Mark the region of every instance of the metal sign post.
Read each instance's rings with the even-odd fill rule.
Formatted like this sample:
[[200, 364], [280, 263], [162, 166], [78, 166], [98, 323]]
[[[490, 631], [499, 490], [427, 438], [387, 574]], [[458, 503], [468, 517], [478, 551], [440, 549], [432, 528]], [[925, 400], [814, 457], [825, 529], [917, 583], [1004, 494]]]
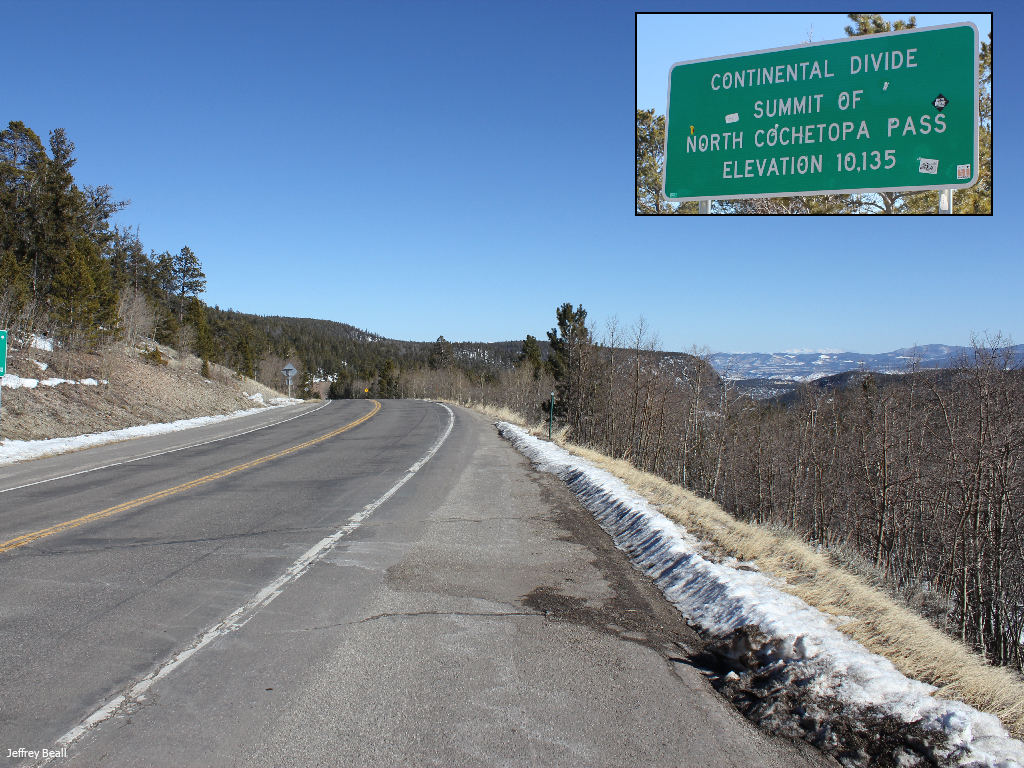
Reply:
[[292, 377], [297, 373], [297, 369], [292, 364], [288, 364], [281, 370], [282, 374], [286, 377], [288, 397], [291, 398]]
[[[0, 379], [6, 374], [7, 341], [8, 330], [0, 330]], [[0, 403], [0, 413], [2, 413], [2, 403]], [[0, 385], [0, 394], [2, 394], [2, 385]]]
[[549, 442], [552, 438], [553, 412], [555, 393], [551, 392], [550, 406], [549, 421]]
[[677, 63], [669, 72], [663, 195], [669, 201], [967, 188], [978, 179], [978, 28], [964, 22]]

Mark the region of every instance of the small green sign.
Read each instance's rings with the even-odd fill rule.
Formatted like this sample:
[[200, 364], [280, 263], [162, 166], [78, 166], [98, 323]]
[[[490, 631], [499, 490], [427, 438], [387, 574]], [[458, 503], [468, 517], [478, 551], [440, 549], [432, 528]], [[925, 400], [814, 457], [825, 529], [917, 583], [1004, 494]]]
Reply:
[[0, 376], [6, 375], [7, 340], [7, 330], [0, 330]]
[[670, 69], [663, 193], [668, 200], [680, 200], [960, 188], [972, 186], [978, 178], [978, 30], [966, 22], [678, 63]]

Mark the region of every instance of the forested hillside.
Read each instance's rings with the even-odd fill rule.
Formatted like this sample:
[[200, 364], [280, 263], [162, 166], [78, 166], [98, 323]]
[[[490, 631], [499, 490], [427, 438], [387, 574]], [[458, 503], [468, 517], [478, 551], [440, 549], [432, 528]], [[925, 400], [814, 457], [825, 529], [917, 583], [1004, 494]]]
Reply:
[[47, 145], [25, 124], [13, 121], [0, 134], [0, 326], [16, 335], [49, 335], [58, 348], [87, 351], [119, 345], [134, 349], [148, 337], [198, 355], [201, 371], [214, 361], [279, 387], [281, 367], [291, 361], [302, 370], [301, 391], [311, 393], [315, 378], [331, 380], [331, 396], [428, 397], [506, 406], [539, 421], [553, 409], [556, 427], [576, 442], [629, 461], [717, 501], [739, 518], [788, 528], [876, 574], [941, 625], [997, 663], [1023, 668], [1024, 590], [1024, 373], [1008, 339], [986, 338], [946, 369], [884, 377], [858, 371], [831, 382], [802, 386], [785, 400], [757, 401], [715, 372], [708, 356], [661, 352], [643, 322], [627, 330], [610, 323], [599, 339], [582, 306], [561, 305], [547, 338], [489, 344], [396, 341], [331, 321], [252, 315], [208, 306], [201, 300], [207, 283], [199, 256], [185, 244], [175, 253], [146, 251], [136, 232], [111, 222], [123, 207], [109, 186], [79, 187], [73, 178], [74, 145], [60, 128], [50, 132]]
[[[430, 362], [434, 343], [389, 340], [346, 324], [323, 320], [252, 315], [205, 305], [202, 299], [207, 284], [200, 257], [186, 244], [176, 252], [147, 250], [135, 230], [112, 224], [113, 215], [128, 206], [115, 198], [112, 186], [79, 186], [74, 179], [75, 145], [61, 128], [51, 131], [46, 143], [26, 124], [13, 120], [0, 134], [0, 326], [16, 336], [34, 333], [52, 338], [65, 350], [92, 351], [120, 342], [133, 349], [147, 338], [196, 355], [204, 362], [218, 362], [270, 386], [282, 386], [280, 371], [287, 361], [298, 366], [307, 393], [315, 377], [338, 381], [337, 392], [351, 394], [368, 389], [381, 394], [379, 380], [397, 378], [397, 371], [448, 364], [447, 360]], [[519, 347], [513, 343], [449, 345], [442, 339], [451, 359], [479, 379], [485, 369], [510, 365]]]
[[951, 360], [947, 368], [886, 375], [858, 371], [803, 385], [782, 400], [758, 401], [715, 373], [706, 357], [671, 355], [658, 351], [643, 323], [625, 332], [611, 325], [598, 340], [583, 307], [560, 306], [545, 360], [534, 337], [527, 337], [517, 366], [476, 382], [455, 366], [413, 371], [402, 374], [397, 391], [405, 395], [443, 397], [508, 407], [536, 420], [547, 417], [550, 392], [554, 392], [555, 427], [575, 442], [669, 479], [716, 501], [740, 519], [789, 529], [831, 552], [841, 562], [883, 582], [942, 627], [998, 664], [1024, 668], [1021, 640], [1024, 629], [1024, 534], [1024, 372], [1013, 343], [998, 336], [978, 340], [970, 353]]

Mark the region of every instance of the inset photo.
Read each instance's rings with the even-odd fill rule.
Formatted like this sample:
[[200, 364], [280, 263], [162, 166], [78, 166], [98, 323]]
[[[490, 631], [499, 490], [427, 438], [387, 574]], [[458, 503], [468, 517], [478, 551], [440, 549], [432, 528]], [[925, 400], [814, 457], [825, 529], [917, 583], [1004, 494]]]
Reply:
[[823, 214], [992, 214], [992, 14], [636, 13], [636, 213]]

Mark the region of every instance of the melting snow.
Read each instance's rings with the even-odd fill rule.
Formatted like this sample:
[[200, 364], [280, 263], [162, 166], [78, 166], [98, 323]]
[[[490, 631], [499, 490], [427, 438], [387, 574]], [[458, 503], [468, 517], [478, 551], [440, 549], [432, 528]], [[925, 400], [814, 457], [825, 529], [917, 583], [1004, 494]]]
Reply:
[[[163, 423], [143, 425], [105, 432], [82, 435], [74, 437], [27, 441], [4, 439], [0, 441], [0, 465], [11, 464], [19, 461], [37, 458], [134, 438], [168, 433], [220, 422], [264, 411], [265, 407], [237, 411], [230, 414], [195, 418]], [[287, 398], [274, 398], [271, 402], [271, 407], [300, 403], [300, 400]]]
[[705, 559], [701, 543], [614, 476], [552, 444], [533, 437], [514, 425], [498, 422], [498, 430], [540, 469], [561, 477], [635, 564], [648, 573], [666, 596], [690, 622], [713, 636], [723, 637], [744, 628], [757, 627], [769, 637], [772, 660], [799, 669], [799, 677], [810, 680], [811, 694], [840, 700], [849, 710], [846, 715], [854, 718], [867, 707], [876, 707], [885, 713], [926, 730], [943, 732], [948, 739], [946, 754], [941, 755], [945, 765], [1008, 768], [1024, 764], [1024, 744], [1011, 738], [995, 716], [977, 710], [961, 702], [933, 698], [934, 687], [905, 677], [888, 660], [870, 652], [832, 626], [834, 620], [793, 595], [781, 591], [769, 576]]
[[53, 339], [41, 336], [37, 334], [33, 334], [30, 341], [29, 347], [51, 352], [53, 351]]
[[61, 384], [79, 384], [89, 386], [98, 386], [100, 383], [105, 385], [109, 383], [107, 380], [98, 380], [91, 378], [86, 378], [78, 381], [59, 378], [48, 378], [41, 380], [30, 378], [25, 378], [12, 374], [5, 374], [0, 381], [0, 386], [12, 389], [26, 388], [27, 389], [33, 389], [39, 386], [50, 387], [54, 387]]

